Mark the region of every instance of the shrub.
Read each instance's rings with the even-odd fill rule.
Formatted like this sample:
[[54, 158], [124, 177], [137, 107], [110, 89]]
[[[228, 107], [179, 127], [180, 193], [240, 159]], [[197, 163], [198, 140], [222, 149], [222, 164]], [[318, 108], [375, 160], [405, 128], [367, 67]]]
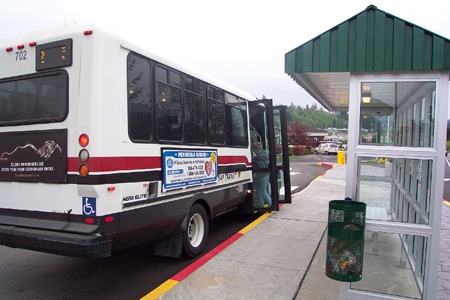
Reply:
[[293, 156], [294, 154], [294, 147], [290, 145], [289, 144], [288, 150], [288, 154], [289, 156]]
[[293, 148], [293, 154], [297, 156], [305, 155], [304, 154], [305, 149], [306, 151], [306, 147], [302, 145], [295, 145]]

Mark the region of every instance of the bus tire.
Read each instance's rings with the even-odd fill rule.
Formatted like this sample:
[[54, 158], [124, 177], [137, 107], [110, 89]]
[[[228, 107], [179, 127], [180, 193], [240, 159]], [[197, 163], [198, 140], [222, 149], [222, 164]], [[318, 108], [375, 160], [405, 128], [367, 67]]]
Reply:
[[191, 208], [188, 215], [188, 221], [187, 228], [184, 234], [183, 243], [183, 251], [186, 256], [191, 257], [195, 257], [202, 252], [206, 243], [209, 228], [208, 217], [206, 212], [202, 205], [198, 204], [194, 204]]

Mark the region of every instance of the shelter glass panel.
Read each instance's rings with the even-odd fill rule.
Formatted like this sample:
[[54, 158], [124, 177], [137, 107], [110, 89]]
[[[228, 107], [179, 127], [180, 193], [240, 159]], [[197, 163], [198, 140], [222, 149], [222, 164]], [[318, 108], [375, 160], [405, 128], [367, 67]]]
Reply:
[[413, 82], [361, 82], [361, 91], [360, 128], [359, 140], [360, 144], [372, 144], [417, 147], [433, 147], [435, 108], [436, 83], [433, 81], [429, 82], [423, 81], [417, 81]]
[[351, 283], [351, 289], [386, 294], [391, 296], [406, 297], [409, 299], [422, 299], [423, 289], [425, 275], [425, 258], [428, 239], [426, 237], [400, 234], [393, 234], [373, 232], [367, 232], [365, 236], [364, 255], [364, 271], [361, 281]]
[[433, 164], [432, 160], [426, 160], [399, 158], [358, 157], [358, 173], [357, 196], [358, 201], [367, 203], [367, 219], [387, 221], [394, 221], [415, 224], [428, 224], [430, 211], [431, 191], [432, 174]]

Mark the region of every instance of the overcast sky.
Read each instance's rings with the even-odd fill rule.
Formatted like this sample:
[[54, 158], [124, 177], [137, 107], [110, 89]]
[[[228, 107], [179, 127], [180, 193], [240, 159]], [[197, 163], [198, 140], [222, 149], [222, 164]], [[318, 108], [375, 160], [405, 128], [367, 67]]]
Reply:
[[131, 1], [67, 0], [28, 0], [12, 1], [0, 0], [0, 42], [13, 35], [34, 29], [58, 26], [64, 23], [99, 21], [110, 25], [121, 35], [150, 49], [162, 52], [168, 57], [188, 64], [226, 81], [252, 94], [258, 98], [272, 98], [276, 104], [295, 104], [303, 107], [317, 102], [311, 97], [284, 72], [284, 54], [301, 45], [362, 11], [371, 4], [386, 12], [429, 30], [446, 38], [450, 38], [450, 0], [430, 0], [426, 1], [412, 0], [338, 0], [305, 1], [297, 0], [224, 0], [220, 1], [208, 0], [135, 0]]

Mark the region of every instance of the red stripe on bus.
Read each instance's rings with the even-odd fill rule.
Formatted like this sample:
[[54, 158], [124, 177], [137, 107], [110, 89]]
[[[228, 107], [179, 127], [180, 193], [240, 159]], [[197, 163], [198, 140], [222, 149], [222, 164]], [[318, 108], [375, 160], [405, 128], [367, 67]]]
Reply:
[[[88, 165], [91, 172], [107, 172], [123, 170], [155, 169], [161, 169], [161, 157], [92, 157], [85, 163]], [[78, 158], [69, 157], [67, 161], [67, 168], [68, 172], [77, 172], [79, 167], [82, 164]]]
[[232, 164], [244, 164], [247, 166], [251, 166], [251, 162], [249, 162], [246, 156], [220, 156], [219, 155], [218, 160], [219, 165]]
[[[156, 169], [160, 169], [162, 168], [160, 156], [150, 157], [91, 157], [85, 164], [89, 165], [90, 172], [101, 172], [124, 171], [137, 170]], [[251, 166], [251, 165], [246, 156], [220, 156], [218, 160], [219, 165], [238, 164], [244, 164], [247, 166]], [[79, 166], [82, 164], [77, 157], [69, 157], [67, 160], [67, 172], [78, 172]]]

